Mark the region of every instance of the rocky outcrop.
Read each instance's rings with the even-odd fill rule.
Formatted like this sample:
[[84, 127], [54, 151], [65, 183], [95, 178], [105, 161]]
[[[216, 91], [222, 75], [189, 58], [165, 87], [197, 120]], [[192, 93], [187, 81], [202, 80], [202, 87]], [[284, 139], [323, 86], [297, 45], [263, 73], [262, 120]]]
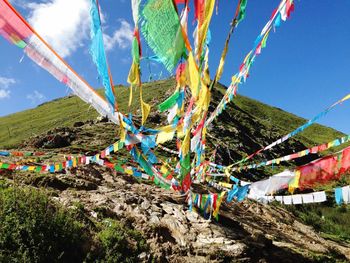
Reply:
[[125, 175], [114, 173], [109, 169], [95, 165], [89, 165], [71, 171], [67, 174], [60, 174], [41, 176], [17, 174], [16, 178], [17, 182], [50, 188], [56, 192], [53, 198], [69, 207], [73, 207], [78, 203], [83, 205], [86, 215], [100, 221], [107, 217], [117, 219], [132, 225], [136, 229], [143, 233], [150, 247], [151, 254], [139, 255], [143, 262], [151, 258], [157, 262], [225, 262], [229, 261], [252, 262], [310, 262], [315, 255], [326, 260], [329, 254], [340, 260], [350, 260], [350, 247], [346, 245], [340, 245], [322, 238], [311, 228], [300, 223], [288, 212], [279, 207], [262, 205], [250, 202], [223, 204], [219, 220], [205, 220], [201, 215], [194, 211], [189, 211], [185, 203], [185, 197], [177, 193], [161, 189], [153, 185], [147, 184]]

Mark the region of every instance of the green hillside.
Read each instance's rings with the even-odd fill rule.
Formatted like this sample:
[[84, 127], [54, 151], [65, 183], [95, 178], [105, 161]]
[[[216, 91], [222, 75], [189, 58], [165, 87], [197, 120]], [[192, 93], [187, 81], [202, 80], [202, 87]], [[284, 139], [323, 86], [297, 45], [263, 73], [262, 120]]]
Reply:
[[[75, 96], [69, 96], [46, 103], [42, 104], [36, 108], [13, 114], [0, 118], [0, 148], [13, 148], [29, 137], [37, 135], [57, 127], [71, 126], [78, 121], [85, 121], [91, 119], [96, 119], [98, 113], [90, 106]], [[172, 81], [158, 81], [160, 82], [149, 84], [145, 84], [144, 101], [152, 101], [153, 98], [160, 98], [164, 97], [165, 92], [170, 89]], [[122, 86], [117, 86], [116, 88], [118, 93], [117, 99], [121, 112], [128, 112], [128, 103], [129, 89]], [[131, 109], [135, 111], [139, 97], [138, 93], [135, 90], [134, 95], [134, 102]], [[103, 90], [99, 90], [99, 94], [103, 94]]]
[[[43, 133], [56, 127], [72, 126], [76, 121], [85, 121], [89, 119], [95, 119], [98, 115], [95, 110], [75, 96], [69, 96], [46, 103], [32, 109], [2, 117], [0, 119], [0, 148], [13, 148], [29, 137]], [[226, 112], [221, 115], [218, 122], [214, 122], [213, 126], [215, 130], [222, 125], [238, 129], [237, 139], [240, 137], [239, 128], [244, 128], [245, 132], [255, 134], [254, 129], [256, 122], [262, 127], [267, 137], [276, 138], [289, 132], [305, 122], [306, 120], [297, 116], [279, 109], [239, 95], [228, 107]], [[300, 135], [295, 138], [307, 146], [319, 144], [337, 138], [343, 134], [333, 129], [316, 124], [309, 128]], [[152, 110], [153, 114], [156, 110], [155, 106], [163, 100], [172, 91], [175, 84], [174, 80], [166, 80], [144, 84], [144, 100], [148, 102], [153, 106]], [[129, 89], [122, 86], [117, 86], [118, 95], [117, 98], [121, 112], [128, 112], [128, 104]], [[218, 102], [224, 91], [224, 87], [220, 85], [213, 94], [214, 104]], [[137, 91], [134, 91], [134, 99], [131, 111], [137, 114], [139, 96]], [[254, 150], [254, 144], [246, 150]], [[241, 120], [240, 125], [235, 125], [236, 121]], [[229, 121], [225, 121], [228, 116]], [[265, 138], [255, 138], [258, 139], [267, 139]], [[235, 119], [231, 118], [233, 115]]]

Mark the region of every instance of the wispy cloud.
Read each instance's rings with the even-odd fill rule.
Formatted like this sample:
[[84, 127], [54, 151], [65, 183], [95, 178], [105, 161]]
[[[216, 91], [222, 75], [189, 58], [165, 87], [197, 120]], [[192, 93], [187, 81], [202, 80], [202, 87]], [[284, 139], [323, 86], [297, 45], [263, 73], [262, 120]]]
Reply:
[[73, 53], [81, 46], [84, 39], [88, 37], [90, 26], [90, 17], [89, 13], [90, 9], [90, 0], [51, 0], [45, 3], [37, 3], [31, 2], [26, 4], [26, 7], [30, 10], [29, 21], [32, 26], [62, 57], [68, 57]]
[[25, 97], [32, 102], [30, 103], [34, 105], [42, 102], [47, 98], [44, 95], [36, 90], [33, 90], [35, 91], [31, 94], [29, 94]]
[[104, 34], [104, 41], [105, 47], [107, 51], [111, 51], [112, 50], [117, 46], [121, 49], [125, 49], [129, 47], [131, 45], [133, 37], [133, 29], [130, 23], [123, 19], [120, 20], [120, 27], [110, 36], [106, 34]]
[[9, 98], [10, 96], [11, 91], [9, 90], [10, 86], [16, 84], [16, 80], [11, 78], [1, 77], [0, 78], [0, 99], [2, 99]]
[[10, 97], [10, 91], [6, 89], [0, 89], [0, 99], [10, 98], [8, 97]]

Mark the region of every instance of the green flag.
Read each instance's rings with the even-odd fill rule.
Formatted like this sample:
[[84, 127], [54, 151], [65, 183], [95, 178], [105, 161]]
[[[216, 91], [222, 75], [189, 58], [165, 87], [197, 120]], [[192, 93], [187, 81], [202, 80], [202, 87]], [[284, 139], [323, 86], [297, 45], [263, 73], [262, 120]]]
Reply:
[[179, 17], [174, 7], [172, 0], [150, 0], [145, 6], [142, 11], [142, 17], [143, 19], [141, 29], [145, 39], [148, 44], [154, 52], [160, 59], [169, 72], [173, 70], [184, 52], [185, 44], [180, 23]]

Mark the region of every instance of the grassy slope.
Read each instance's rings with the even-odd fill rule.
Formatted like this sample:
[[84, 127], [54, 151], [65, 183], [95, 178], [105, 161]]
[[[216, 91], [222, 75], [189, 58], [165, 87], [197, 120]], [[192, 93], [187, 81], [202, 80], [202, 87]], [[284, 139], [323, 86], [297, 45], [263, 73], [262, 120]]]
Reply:
[[[10, 148], [14, 147], [30, 136], [37, 135], [56, 127], [69, 126], [73, 125], [76, 121], [85, 121], [89, 119], [95, 119], [98, 115], [96, 111], [77, 97], [75, 96], [71, 96], [45, 103], [36, 108], [20, 112], [3, 117], [0, 118], [0, 148]], [[161, 98], [172, 85], [172, 81], [160, 81], [152, 84], [145, 84], [144, 89], [144, 100], [149, 102], [156, 98]], [[122, 87], [117, 87], [118, 91], [118, 102], [121, 112], [127, 112], [128, 104], [129, 89]], [[138, 92], [134, 92], [134, 102], [131, 108], [131, 110], [135, 112], [139, 98]]]
[[[282, 131], [284, 135], [304, 124], [307, 120], [278, 108], [271, 106], [250, 98], [238, 95], [237, 99], [234, 100], [234, 102], [238, 107], [254, 116], [256, 118], [268, 128], [274, 127], [278, 127]], [[310, 127], [295, 137], [306, 145], [310, 146], [327, 142], [331, 140], [344, 135], [344, 134], [331, 128], [319, 124], [315, 124]], [[219, 90], [223, 93], [223, 87]], [[324, 110], [320, 108], [319, 111]]]
[[[30, 136], [39, 134], [58, 126], [71, 126], [74, 122], [87, 120], [96, 118], [98, 116], [94, 109], [90, 107], [75, 96], [58, 99], [41, 105], [36, 108], [13, 114], [0, 118], [0, 148], [4, 147], [9, 148], [19, 144], [22, 141]], [[282, 131], [287, 133], [304, 123], [306, 120], [292, 114], [248, 98], [241, 96], [234, 100], [236, 105], [256, 118], [268, 129], [270, 127], [277, 127]], [[337, 138], [343, 134], [333, 129], [316, 124], [306, 130], [298, 137], [304, 144], [309, 146], [319, 144]], [[167, 80], [144, 84], [144, 100], [154, 105], [160, 102], [164, 99], [166, 92], [174, 86], [173, 80]], [[124, 87], [117, 87], [118, 91], [118, 104], [122, 112], [127, 112], [127, 108], [129, 90]], [[134, 92], [134, 102], [131, 109], [134, 113], [138, 106], [138, 92]], [[222, 92], [225, 90], [221, 87], [218, 89]]]

